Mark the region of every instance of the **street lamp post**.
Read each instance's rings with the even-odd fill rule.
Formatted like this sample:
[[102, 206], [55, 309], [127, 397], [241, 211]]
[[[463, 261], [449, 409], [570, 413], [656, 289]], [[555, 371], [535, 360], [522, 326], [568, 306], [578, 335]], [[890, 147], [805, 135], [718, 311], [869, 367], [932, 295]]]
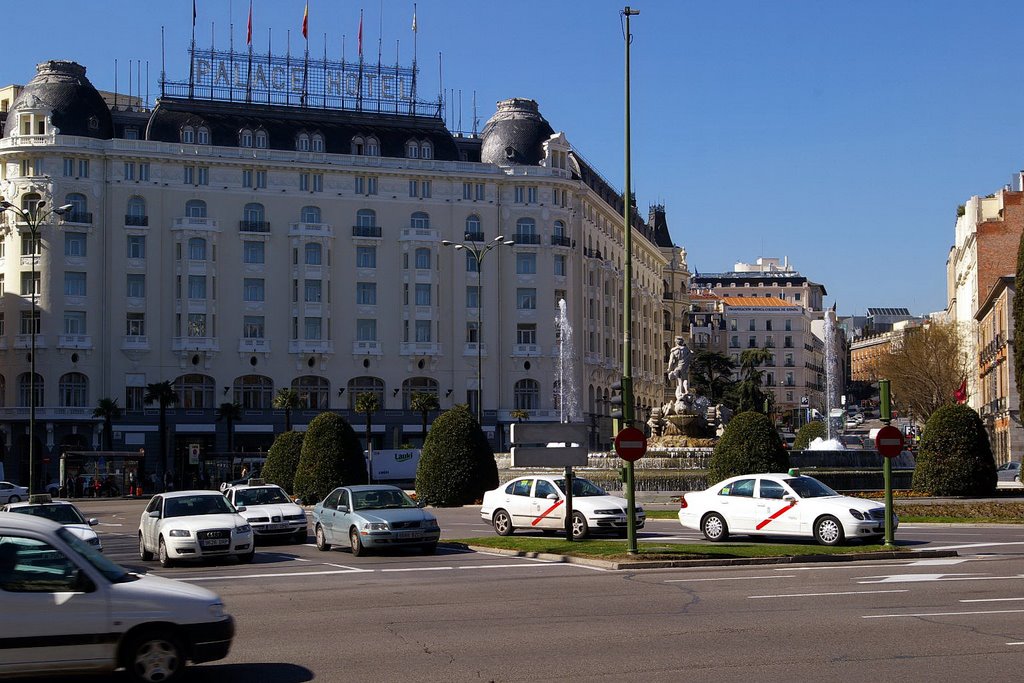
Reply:
[[72, 209], [72, 205], [68, 204], [45, 211], [46, 202], [42, 200], [26, 208], [21, 208], [6, 201], [0, 201], [0, 211], [10, 211], [28, 226], [32, 241], [31, 276], [30, 284], [31, 290], [30, 348], [29, 402], [30, 406], [29, 425], [29, 465], [28, 490], [31, 495], [36, 489], [35, 435], [36, 407], [35, 382], [36, 376], [36, 345], [39, 323], [37, 307], [36, 262], [41, 249], [39, 238], [39, 229], [41, 224], [54, 215], [62, 215]]
[[457, 243], [447, 240], [442, 240], [441, 245], [448, 247], [452, 247], [456, 250], [465, 250], [472, 255], [476, 263], [477, 279], [478, 283], [476, 315], [477, 331], [477, 395], [476, 417], [482, 429], [483, 420], [482, 349], [482, 323], [483, 289], [482, 265], [485, 255], [497, 246], [510, 246], [516, 243], [512, 240], [505, 240], [503, 235], [499, 235], [485, 244], [469, 241]]

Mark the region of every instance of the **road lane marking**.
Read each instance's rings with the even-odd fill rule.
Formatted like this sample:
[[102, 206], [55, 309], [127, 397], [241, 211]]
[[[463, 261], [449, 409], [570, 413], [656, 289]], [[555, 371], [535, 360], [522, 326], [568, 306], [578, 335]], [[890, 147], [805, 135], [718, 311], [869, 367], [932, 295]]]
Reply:
[[968, 561], [966, 558], [935, 558], [933, 559], [924, 559], [911, 562], [906, 566], [928, 566], [951, 565], [959, 564]]
[[887, 593], [896, 593], [909, 592], [908, 589], [896, 589], [892, 590], [856, 591], [812, 593], [792, 594], [761, 595], [748, 596], [748, 599], [788, 598], [795, 597], [809, 597], [832, 596], [859, 595]]
[[954, 612], [930, 613], [891, 614], [873, 615], [861, 615], [864, 619], [885, 618], [916, 617], [950, 616], [973, 615], [996, 614], [1023, 613], [1024, 610], [994, 610], [992, 611], [976, 611]]
[[794, 578], [794, 576], [786, 575], [773, 575], [769, 576], [748, 576], [726, 577], [704, 578], [687, 579], [665, 580], [666, 583], [677, 582], [692, 582], [715, 581], [742, 580], [778, 579], [783, 578]]
[[424, 567], [402, 568], [381, 569], [380, 572], [407, 572], [430, 571], [452, 570], [456, 567], [448, 566], [441, 566], [437, 567]]
[[999, 542], [977, 543], [954, 545], [938, 547], [929, 547], [928, 550], [958, 550], [972, 548], [1004, 546], [1019, 545], [1024, 545], [1024, 541], [1019, 542]]
[[1017, 645], [1024, 645], [1024, 641], [1019, 641], [1021, 642], [1009, 642], [1005, 644], [1012, 646]]
[[542, 562], [514, 564], [478, 565], [459, 566], [457, 569], [485, 569], [508, 568], [535, 567], [560, 566], [569, 567], [577, 567], [586, 568], [581, 565], [577, 565], [569, 563], [558, 562], [540, 561]]
[[357, 573], [371, 573], [376, 570], [366, 569], [351, 568], [349, 569], [300, 572], [290, 572], [259, 574], [233, 575], [189, 577], [183, 577], [153, 574], [167, 578], [171, 578], [185, 582], [231, 580], [256, 578], [260, 579], [269, 578], [286, 578], [304, 576], [336, 575], [340, 574]]
[[846, 565], [824, 566], [790, 567], [792, 568], [775, 568], [774, 571], [786, 572], [787, 571], [808, 571], [831, 570], [859, 570], [867, 568], [891, 568], [896, 567], [909, 566], [909, 563], [892, 563], [894, 564], [872, 565]]
[[941, 582], [1014, 579], [1024, 578], [1024, 574], [1008, 576], [997, 576], [962, 574], [904, 574], [881, 577], [856, 577], [870, 580], [859, 580], [859, 584], [870, 584], [904, 582]]
[[1007, 601], [1024, 601], [1024, 597], [1011, 597], [1007, 598], [998, 598], [976, 599], [960, 599], [959, 602], [964, 603], [996, 602]]

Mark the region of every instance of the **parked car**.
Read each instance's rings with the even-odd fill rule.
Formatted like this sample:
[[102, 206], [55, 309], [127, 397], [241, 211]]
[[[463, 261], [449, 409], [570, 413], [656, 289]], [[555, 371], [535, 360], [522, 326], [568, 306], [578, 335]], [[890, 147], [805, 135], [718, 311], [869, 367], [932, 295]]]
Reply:
[[330, 550], [333, 545], [348, 545], [354, 556], [359, 556], [371, 549], [389, 548], [407, 546], [419, 546], [425, 554], [432, 554], [436, 551], [440, 530], [436, 517], [416, 503], [398, 487], [387, 485], [361, 485], [336, 488], [314, 507], [312, 515], [317, 548], [322, 551]]
[[1021, 483], [1021, 463], [1019, 462], [1010, 461], [997, 468], [997, 481], [1003, 481]]
[[234, 556], [242, 562], [251, 562], [254, 557], [254, 536], [251, 526], [222, 494], [214, 491], [193, 490], [159, 494], [153, 497], [142, 514], [138, 531], [139, 555], [142, 560], [150, 561], [156, 553], [162, 566], [167, 567], [180, 560], [201, 560], [215, 557]]
[[19, 502], [28, 498], [28, 491], [27, 487], [19, 486], [10, 482], [4, 481], [0, 481], [0, 503], [10, 503]]
[[[814, 537], [822, 545], [838, 545], [851, 538], [858, 538], [875, 543], [884, 536], [885, 505], [877, 502], [841, 495], [816, 479], [801, 475], [795, 469], [786, 474], [757, 474], [736, 476], [725, 480], [703, 491], [682, 494], [678, 518], [683, 527], [701, 531], [709, 541], [723, 541], [731, 534]], [[893, 515], [894, 530], [898, 525], [898, 518]]]
[[[94, 518], [85, 519], [80, 510], [72, 503], [65, 501], [51, 501], [38, 503], [30, 502], [10, 503], [3, 507], [3, 511], [36, 516], [52, 520], [63, 525], [84, 541], [96, 547], [99, 551], [103, 550], [100, 539], [92, 527], [98, 525], [98, 520]], [[38, 498], [33, 495], [32, 500]]]
[[234, 635], [234, 623], [217, 595], [202, 587], [158, 577], [135, 574], [114, 563], [63, 525], [32, 515], [0, 513], [0, 598], [10, 618], [0, 619], [0, 643], [7, 644], [0, 659], [0, 678], [25, 675], [59, 676], [72, 673], [108, 673], [123, 667], [130, 681], [177, 681], [188, 660], [196, 663], [221, 659], [227, 655]]
[[306, 515], [304, 509], [292, 501], [281, 487], [265, 483], [261, 480], [250, 478], [249, 483], [232, 486], [224, 492], [225, 497], [237, 508], [248, 522], [257, 538], [290, 538], [298, 542], [305, 542], [308, 535]]
[[[511, 535], [517, 528], [551, 530], [565, 529], [565, 478], [557, 475], [530, 475], [517, 478], [484, 494], [480, 516], [493, 526], [497, 534], [504, 536]], [[611, 532], [624, 537], [627, 531], [627, 501], [620, 497], [610, 495], [601, 487], [586, 479], [576, 477], [572, 478], [573, 510], [571, 521], [573, 538], [582, 539], [595, 532]], [[640, 505], [635, 507], [637, 528], [643, 528], [645, 521], [645, 511]]]

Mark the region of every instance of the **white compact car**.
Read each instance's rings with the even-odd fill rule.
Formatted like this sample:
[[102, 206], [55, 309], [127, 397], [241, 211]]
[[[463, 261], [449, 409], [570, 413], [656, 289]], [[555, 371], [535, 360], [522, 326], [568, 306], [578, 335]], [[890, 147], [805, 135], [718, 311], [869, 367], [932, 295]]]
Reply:
[[28, 498], [28, 491], [27, 487], [19, 486], [10, 482], [4, 481], [0, 481], [0, 503], [10, 503], [19, 502]]
[[120, 667], [127, 671], [126, 681], [178, 681], [187, 661], [202, 662], [226, 658], [234, 635], [234, 623], [218, 596], [205, 588], [169, 579], [132, 573], [111, 561], [65, 527], [53, 521], [23, 514], [0, 513], [0, 601], [8, 618], [0, 619], [0, 678], [38, 674], [62, 680], [62, 674], [111, 672]]
[[[885, 505], [877, 502], [841, 495], [814, 478], [800, 475], [797, 469], [787, 474], [757, 474], [736, 476], [721, 482], [703, 491], [683, 494], [678, 517], [683, 527], [701, 531], [709, 541], [724, 541], [730, 534], [794, 536], [813, 537], [822, 545], [838, 545], [852, 537], [875, 543], [884, 536]], [[894, 514], [893, 529], [899, 525]]]
[[[565, 478], [559, 475], [532, 475], [517, 478], [484, 494], [480, 517], [493, 525], [497, 534], [504, 536], [511, 535], [517, 528], [547, 530], [565, 529]], [[582, 539], [595, 532], [612, 532], [624, 537], [627, 531], [627, 501], [623, 498], [607, 494], [601, 487], [583, 478], [574, 477], [572, 493], [573, 514], [571, 521], [573, 538]], [[645, 525], [645, 513], [642, 507], [636, 506], [635, 511], [638, 530]]]
[[254, 537], [251, 526], [239, 513], [245, 509], [237, 510], [220, 492], [196, 490], [164, 493], [153, 497], [141, 517], [138, 534], [140, 558], [147, 561], [157, 555], [162, 566], [167, 567], [179, 560], [199, 560], [234, 555], [242, 562], [251, 562], [254, 556]]
[[265, 483], [261, 480], [251, 479], [248, 484], [236, 485], [231, 487], [224, 492], [224, 496], [235, 506], [249, 523], [258, 538], [289, 538], [297, 542], [305, 542], [308, 534], [306, 515], [304, 509], [293, 502], [281, 487]]
[[[94, 518], [85, 519], [80, 510], [73, 504], [67, 501], [59, 501], [47, 500], [43, 497], [44, 502], [37, 503], [31, 502], [10, 503], [3, 508], [4, 511], [41, 517], [54, 521], [63, 525], [82, 540], [94, 546], [102, 552], [103, 548], [100, 539], [92, 527], [98, 525], [98, 520]], [[33, 501], [38, 497], [32, 496]]]

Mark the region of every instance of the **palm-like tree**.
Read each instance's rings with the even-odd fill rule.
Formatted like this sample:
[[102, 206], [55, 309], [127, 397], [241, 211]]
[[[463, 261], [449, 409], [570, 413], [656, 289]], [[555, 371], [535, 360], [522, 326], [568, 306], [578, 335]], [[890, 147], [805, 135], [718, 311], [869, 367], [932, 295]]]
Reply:
[[291, 431], [292, 427], [291, 417], [291, 413], [293, 409], [301, 408], [303, 404], [303, 398], [297, 391], [291, 388], [283, 388], [278, 391], [273, 400], [273, 407], [277, 409], [283, 409], [285, 412], [285, 431]]
[[422, 420], [421, 434], [423, 442], [425, 442], [427, 431], [428, 411], [439, 409], [439, 402], [436, 394], [432, 392], [415, 391], [410, 396], [410, 409], [420, 412]]
[[381, 405], [378, 395], [374, 392], [362, 392], [355, 397], [354, 408], [356, 412], [364, 414], [366, 418], [365, 429], [366, 449], [370, 451], [371, 428], [372, 414], [380, 409]]
[[100, 399], [92, 415], [96, 418], [102, 418], [104, 425], [104, 450], [109, 451], [113, 451], [112, 440], [112, 421], [116, 419], [120, 419], [122, 415], [122, 411], [119, 406], [117, 399], [105, 398]]
[[161, 458], [164, 465], [165, 471], [173, 471], [173, 466], [168, 453], [166, 415], [168, 406], [178, 403], [178, 397], [170, 380], [161, 382], [148, 384], [144, 398], [146, 404], [158, 403], [159, 407], [159, 438]]
[[530, 415], [528, 410], [518, 408], [510, 411], [510, 417], [516, 419], [518, 423], [522, 423], [525, 420], [529, 419]]
[[236, 402], [223, 402], [218, 407], [216, 411], [216, 421], [225, 421], [227, 432], [227, 448], [229, 453], [234, 454], [234, 423], [242, 420], [242, 406]]
[[740, 411], [754, 411], [767, 413], [766, 396], [762, 390], [763, 372], [759, 367], [770, 359], [772, 353], [766, 348], [759, 349], [748, 349], [742, 352], [740, 359], [740, 364], [742, 371], [742, 379], [739, 384], [739, 393], [740, 397], [739, 406]]

